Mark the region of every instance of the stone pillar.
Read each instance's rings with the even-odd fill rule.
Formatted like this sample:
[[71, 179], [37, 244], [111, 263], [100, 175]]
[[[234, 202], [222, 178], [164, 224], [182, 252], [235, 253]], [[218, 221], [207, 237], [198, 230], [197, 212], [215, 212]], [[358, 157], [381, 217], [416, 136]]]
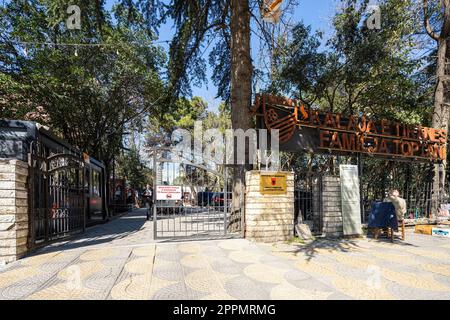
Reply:
[[22, 257], [27, 251], [28, 225], [28, 192], [27, 188], [28, 164], [22, 161], [18, 160], [0, 159], [0, 264], [8, 263], [16, 260]]
[[286, 194], [261, 194], [261, 171], [247, 171], [246, 177], [245, 220], [245, 237], [250, 240], [260, 242], [269, 242], [286, 241], [292, 238], [294, 234], [294, 174], [290, 172], [281, 172], [287, 175], [287, 190]]
[[321, 195], [322, 182], [321, 177], [314, 177], [312, 181], [312, 206], [313, 220], [313, 224], [312, 233], [321, 235], [323, 231], [322, 210], [322, 193]]
[[314, 220], [315, 232], [323, 235], [327, 237], [343, 237], [343, 225], [342, 212], [341, 195], [340, 176], [324, 176], [317, 179], [313, 188], [314, 196], [313, 206], [314, 212]]

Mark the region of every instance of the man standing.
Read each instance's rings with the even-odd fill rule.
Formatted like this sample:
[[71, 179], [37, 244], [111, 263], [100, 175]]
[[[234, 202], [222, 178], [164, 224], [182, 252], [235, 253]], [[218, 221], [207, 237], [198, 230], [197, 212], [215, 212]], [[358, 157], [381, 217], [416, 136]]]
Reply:
[[407, 207], [406, 200], [400, 197], [400, 194], [398, 190], [391, 190], [388, 195], [388, 197], [383, 201], [386, 202], [390, 202], [394, 205], [396, 213], [397, 219], [399, 221], [403, 221], [405, 215], [407, 211]]
[[150, 218], [153, 205], [153, 190], [148, 183], [142, 195], [144, 202], [145, 205], [147, 209], [147, 220], [151, 219]]
[[[405, 237], [405, 224], [404, 219], [405, 215], [407, 212], [407, 207], [406, 200], [400, 197], [400, 195], [399, 191], [394, 189], [390, 191], [387, 197], [384, 201], [385, 202], [390, 202], [392, 203], [395, 210], [395, 212], [397, 220], [395, 225], [401, 224], [401, 227], [402, 238], [404, 241]], [[394, 229], [398, 229], [396, 226], [391, 232], [391, 241], [393, 241], [394, 233]], [[387, 233], [389, 236], [389, 231], [387, 228]]]

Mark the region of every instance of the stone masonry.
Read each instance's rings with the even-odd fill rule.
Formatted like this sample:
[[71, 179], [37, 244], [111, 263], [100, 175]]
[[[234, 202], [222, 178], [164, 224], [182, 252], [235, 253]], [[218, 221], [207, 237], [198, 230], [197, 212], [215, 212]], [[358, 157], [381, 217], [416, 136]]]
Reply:
[[287, 176], [287, 193], [282, 195], [262, 195], [260, 192], [260, 171], [248, 171], [246, 174], [246, 181], [247, 185], [246, 189], [245, 210], [245, 235], [247, 239], [259, 242], [269, 242], [286, 241], [293, 237], [294, 233], [294, 174], [290, 172], [284, 172]]
[[336, 176], [324, 176], [317, 179], [313, 188], [314, 199], [313, 200], [314, 222], [314, 231], [327, 237], [343, 237], [343, 231], [342, 209], [341, 200], [341, 196], [340, 177]]
[[18, 160], [0, 159], [0, 264], [8, 263], [16, 260], [22, 257], [27, 251], [28, 223], [28, 205], [27, 188], [28, 166], [25, 162]]

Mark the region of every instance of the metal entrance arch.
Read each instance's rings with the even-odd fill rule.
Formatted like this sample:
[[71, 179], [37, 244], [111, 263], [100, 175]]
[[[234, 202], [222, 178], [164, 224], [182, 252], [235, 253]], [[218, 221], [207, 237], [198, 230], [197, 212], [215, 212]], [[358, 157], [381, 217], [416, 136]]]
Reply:
[[[242, 208], [237, 208], [233, 210], [230, 173], [232, 168], [217, 164], [212, 161], [208, 161], [204, 164], [197, 164], [182, 158], [173, 148], [153, 148], [151, 152], [153, 159], [154, 176], [153, 183], [153, 222], [155, 239], [193, 239], [200, 238], [205, 239], [242, 237]], [[241, 198], [238, 203], [242, 204]]]
[[54, 153], [38, 139], [31, 144], [29, 189], [30, 219], [29, 223], [30, 229], [29, 247], [33, 247], [45, 245], [53, 241], [68, 237], [85, 230], [85, 194], [86, 188], [85, 181], [85, 165], [83, 160], [78, 154], [70, 153]]

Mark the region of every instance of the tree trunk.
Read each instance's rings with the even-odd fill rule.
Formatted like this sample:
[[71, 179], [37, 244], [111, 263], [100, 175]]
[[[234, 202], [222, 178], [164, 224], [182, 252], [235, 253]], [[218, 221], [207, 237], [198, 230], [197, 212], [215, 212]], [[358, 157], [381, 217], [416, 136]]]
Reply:
[[[446, 84], [446, 61], [449, 54], [447, 47], [447, 43], [448, 39], [440, 39], [438, 42], [437, 67], [437, 85], [435, 95], [435, 99], [432, 126], [433, 128], [444, 129], [448, 131], [450, 116], [449, 110], [450, 104], [448, 88]], [[445, 170], [447, 162], [445, 159], [442, 164], [435, 164], [433, 183], [433, 215], [436, 215], [441, 197], [445, 189]]]
[[[252, 127], [250, 111], [251, 106], [252, 74], [253, 71], [251, 58], [250, 39], [250, 15], [249, 0], [231, 0], [231, 92], [232, 126], [233, 130], [240, 129], [247, 130]], [[238, 214], [242, 214], [244, 210], [239, 210], [244, 203], [243, 199], [245, 194], [245, 172], [246, 166], [239, 165], [234, 168], [233, 179], [233, 213]], [[248, 159], [248, 148], [246, 148], [246, 159]], [[245, 219], [242, 215], [240, 219]]]
[[[437, 82], [436, 86], [432, 124], [432, 128], [444, 129], [448, 132], [450, 116], [450, 107], [449, 76], [448, 69], [446, 65], [450, 58], [450, 51], [448, 50], [450, 39], [450, 0], [442, 0], [444, 12], [442, 26], [440, 34], [435, 33], [432, 29], [429, 19], [428, 4], [428, 0], [424, 0], [424, 20], [427, 33], [436, 41], [438, 46], [437, 61], [437, 69], [436, 74]], [[435, 164], [434, 169], [432, 203], [432, 210], [433, 216], [437, 214], [440, 201], [445, 190], [445, 171], [447, 160], [445, 159], [442, 164]]]

